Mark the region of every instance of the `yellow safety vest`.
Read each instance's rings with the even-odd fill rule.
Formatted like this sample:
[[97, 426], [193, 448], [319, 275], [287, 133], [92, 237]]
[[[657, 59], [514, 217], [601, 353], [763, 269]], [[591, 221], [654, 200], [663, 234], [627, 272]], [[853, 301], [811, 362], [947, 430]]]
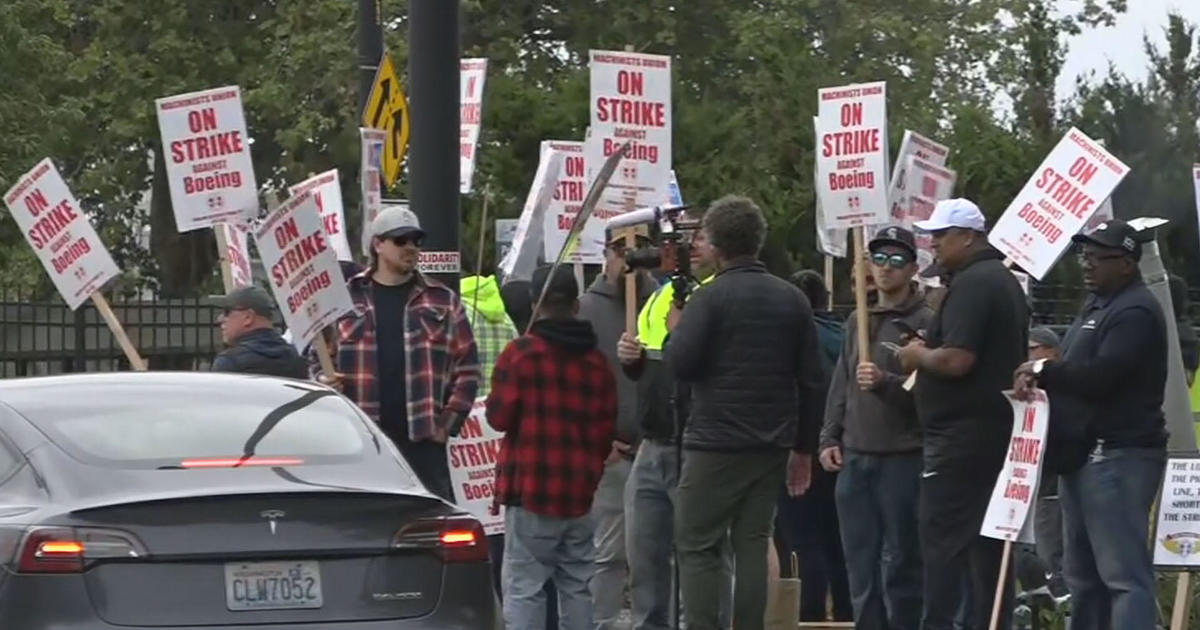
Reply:
[[[668, 333], [667, 324], [667, 319], [674, 296], [674, 284], [668, 281], [650, 297], [639, 313], [638, 322], [638, 335], [641, 342], [650, 351], [661, 352]], [[700, 281], [701, 286], [712, 281], [715, 275], [711, 275]]]

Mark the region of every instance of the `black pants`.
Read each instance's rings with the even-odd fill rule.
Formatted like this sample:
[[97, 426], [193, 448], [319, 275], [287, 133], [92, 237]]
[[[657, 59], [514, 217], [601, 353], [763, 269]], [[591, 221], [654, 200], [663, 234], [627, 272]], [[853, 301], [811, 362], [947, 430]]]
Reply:
[[[1004, 546], [1003, 541], [980, 536], [979, 532], [995, 480], [995, 475], [977, 469], [961, 471], [925, 471], [922, 478], [919, 503], [919, 526], [924, 559], [925, 603], [923, 630], [953, 630], [960, 604], [962, 579], [965, 574], [970, 578], [973, 605], [970, 630], [988, 630]], [[1011, 564], [1006, 576], [999, 627], [1003, 630], [1011, 628], [1014, 586]]]
[[[853, 621], [853, 615], [845, 559], [840, 538], [838, 510], [834, 498], [834, 490], [838, 476], [822, 469], [814, 473], [811, 486], [805, 494], [794, 498], [787, 495], [786, 487], [782, 491], [777, 515], [776, 526], [786, 544], [782, 552], [795, 552], [799, 558], [801, 584], [800, 621], [825, 621], [827, 617], [827, 597], [831, 595], [833, 602], [833, 620], [838, 621]], [[790, 567], [790, 554], [782, 553], [782, 567]]]

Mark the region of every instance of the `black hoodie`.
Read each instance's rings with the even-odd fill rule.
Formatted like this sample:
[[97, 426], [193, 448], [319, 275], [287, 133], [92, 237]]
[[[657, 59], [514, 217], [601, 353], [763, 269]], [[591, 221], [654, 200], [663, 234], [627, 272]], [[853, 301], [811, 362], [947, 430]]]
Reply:
[[575, 319], [544, 319], [534, 322], [530, 332], [546, 340], [547, 342], [572, 354], [583, 354], [595, 349], [597, 345], [597, 338], [593, 328], [589, 322]]
[[231, 346], [216, 356], [212, 365], [212, 371], [236, 372], [266, 375], [300, 379], [308, 379], [307, 362], [300, 357], [295, 348], [286, 342], [280, 334], [273, 329], [264, 328], [250, 331], [237, 338]]

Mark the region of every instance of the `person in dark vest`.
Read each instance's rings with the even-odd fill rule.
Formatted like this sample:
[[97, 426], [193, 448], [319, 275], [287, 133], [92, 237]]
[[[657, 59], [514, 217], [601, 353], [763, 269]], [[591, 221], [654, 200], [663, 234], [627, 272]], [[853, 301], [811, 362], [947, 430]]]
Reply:
[[222, 311], [219, 320], [223, 341], [228, 347], [216, 356], [212, 365], [212, 371], [250, 373], [300, 379], [308, 379], [307, 363], [300, 357], [296, 349], [284, 339], [274, 326], [275, 304], [270, 295], [260, 287], [243, 287], [233, 291], [219, 300]]

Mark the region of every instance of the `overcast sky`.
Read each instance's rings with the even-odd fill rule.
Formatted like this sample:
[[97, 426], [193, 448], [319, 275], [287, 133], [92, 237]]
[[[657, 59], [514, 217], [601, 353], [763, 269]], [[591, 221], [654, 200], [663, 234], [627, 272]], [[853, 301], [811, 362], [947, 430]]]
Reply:
[[[1165, 47], [1165, 38], [1163, 34], [1169, 12], [1175, 10], [1192, 23], [1200, 24], [1200, 0], [1128, 0], [1128, 12], [1118, 17], [1115, 27], [1086, 30], [1069, 41], [1069, 50], [1056, 88], [1060, 99], [1072, 93], [1076, 77], [1093, 70], [1099, 75], [1106, 74], [1110, 60], [1124, 74], [1132, 78], [1145, 78], [1148, 61], [1143, 46], [1143, 35], [1148, 34], [1154, 42]], [[1058, 0], [1063, 7], [1078, 6], [1078, 0]]]

